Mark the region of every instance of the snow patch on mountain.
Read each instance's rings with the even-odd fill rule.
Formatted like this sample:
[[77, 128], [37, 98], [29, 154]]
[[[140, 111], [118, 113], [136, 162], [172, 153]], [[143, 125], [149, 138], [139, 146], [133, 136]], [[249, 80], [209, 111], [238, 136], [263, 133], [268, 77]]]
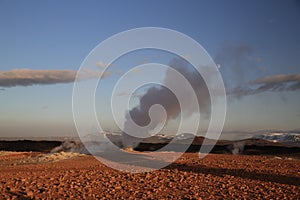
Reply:
[[254, 139], [262, 139], [267, 140], [272, 142], [287, 143], [299, 143], [300, 145], [300, 133], [283, 133], [277, 132], [275, 133], [269, 133], [258, 135], [253, 136]]

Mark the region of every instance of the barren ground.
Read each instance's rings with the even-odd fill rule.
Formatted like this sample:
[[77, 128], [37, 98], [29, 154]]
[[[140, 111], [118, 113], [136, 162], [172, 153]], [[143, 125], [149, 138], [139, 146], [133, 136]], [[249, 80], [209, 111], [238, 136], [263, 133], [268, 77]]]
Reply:
[[167, 167], [153, 172], [137, 174], [123, 173], [107, 167], [91, 156], [74, 154], [66, 156], [65, 160], [59, 159], [58, 155], [50, 157], [36, 153], [18, 153], [0, 152], [0, 199], [64, 199], [68, 198], [77, 199], [93, 199], [97, 198], [110, 199], [300, 199], [300, 160], [281, 158], [270, 156], [223, 155], [211, 154], [203, 159], [198, 159], [198, 154], [186, 153], [179, 160]]

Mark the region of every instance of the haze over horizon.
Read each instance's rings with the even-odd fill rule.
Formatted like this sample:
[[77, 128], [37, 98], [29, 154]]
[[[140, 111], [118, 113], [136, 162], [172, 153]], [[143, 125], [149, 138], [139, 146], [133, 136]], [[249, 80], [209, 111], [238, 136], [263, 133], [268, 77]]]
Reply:
[[[223, 137], [241, 137], [237, 133], [245, 134], [262, 130], [286, 131], [299, 130], [300, 112], [300, 44], [300, 3], [296, 1], [227, 1], [223, 3], [216, 1], [154, 1], [148, 2], [132, 1], [128, 3], [120, 1], [88, 1], [38, 1], [31, 0], [24, 2], [0, 1], [0, 19], [1, 23], [0, 40], [0, 137], [28, 137], [77, 136], [72, 114], [72, 90], [78, 69], [89, 52], [101, 42], [113, 35], [129, 29], [143, 27], [163, 27], [179, 31], [193, 38], [204, 47], [217, 64], [225, 84], [228, 100], [228, 105]], [[105, 89], [109, 91], [120, 77], [129, 70], [139, 64], [154, 62], [159, 62], [167, 65], [176, 57], [169, 53], [150, 50], [146, 50], [126, 55], [115, 61], [104, 74]], [[107, 114], [109, 92], [96, 95], [98, 116], [107, 130], [114, 131], [118, 130]], [[95, 69], [78, 75], [82, 81], [95, 80], [106, 65], [105, 61], [100, 60], [94, 63]], [[136, 93], [131, 106], [134, 107], [141, 96], [146, 90], [142, 88]], [[171, 133], [176, 126], [176, 120], [172, 120], [164, 132]], [[145, 71], [136, 71], [138, 79], [149, 74]], [[124, 92], [119, 94], [119, 101], [129, 93], [124, 85]], [[125, 120], [124, 112], [119, 111], [119, 116]], [[164, 79], [164, 73], [159, 77], [152, 78]], [[181, 55], [186, 58], [191, 55]], [[91, 126], [91, 132], [96, 130]], [[185, 125], [189, 125], [188, 120]]]

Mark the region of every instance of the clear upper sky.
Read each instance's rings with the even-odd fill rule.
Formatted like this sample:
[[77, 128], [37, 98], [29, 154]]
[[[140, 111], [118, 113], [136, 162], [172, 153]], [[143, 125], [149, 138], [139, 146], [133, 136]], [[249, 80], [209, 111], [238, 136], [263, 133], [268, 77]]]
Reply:
[[[193, 38], [203, 46], [216, 62], [221, 65], [220, 71], [226, 84], [227, 89], [231, 89], [251, 81], [268, 76], [273, 77], [277, 75], [296, 75], [300, 73], [300, 1], [270, 1], [133, 1], [85, 1], [81, 0], [17, 1], [0, 0], [0, 73], [7, 72], [17, 69], [44, 70], [77, 70], [84, 59], [91, 50], [102, 41], [115, 34], [133, 28], [151, 26], [169, 28], [179, 31]], [[56, 136], [75, 135], [75, 130], [72, 117], [72, 83], [64, 83], [26, 86], [18, 85], [11, 87], [4, 84], [0, 77], [0, 136]], [[237, 98], [229, 98], [227, 118], [224, 131], [255, 131], [264, 129], [273, 130], [290, 130], [300, 128], [300, 94], [298, 89], [274, 91], [270, 89], [253, 95], [247, 95]], [[118, 70], [125, 71], [131, 67], [120, 64], [115, 69], [115, 73], [108, 79], [118, 79]], [[135, 56], [136, 63], [149, 59], [146, 55]], [[292, 83], [299, 83], [299, 78], [295, 77]], [[17, 73], [24, 74], [22, 70]]]

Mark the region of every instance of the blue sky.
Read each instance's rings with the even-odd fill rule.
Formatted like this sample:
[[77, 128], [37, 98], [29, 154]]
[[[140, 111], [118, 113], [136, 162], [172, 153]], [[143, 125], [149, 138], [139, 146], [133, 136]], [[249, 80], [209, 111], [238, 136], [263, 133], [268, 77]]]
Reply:
[[[296, 1], [166, 1], [56, 1], [12, 1], [0, 0], [0, 72], [9, 71], [16, 69], [49, 70], [77, 70], [84, 59], [92, 49], [102, 41], [115, 34], [129, 29], [149, 26], [169, 28], [179, 31], [193, 38], [203, 46], [216, 62], [221, 65], [220, 71], [228, 88], [233, 88], [251, 81], [267, 76], [299, 74], [300, 42], [300, 3]], [[72, 117], [72, 83], [63, 84], [53, 84], [9, 87], [3, 86], [0, 92], [0, 136], [15, 136], [19, 137], [32, 136], [60, 136], [76, 134]], [[258, 94], [229, 99], [225, 131], [253, 131], [265, 129], [290, 130], [299, 128], [300, 114], [299, 100], [300, 96], [299, 90], [274, 92], [266, 91]], [[141, 63], [150, 58], [146, 55], [138, 54], [131, 63]], [[114, 69], [125, 71], [131, 68], [127, 65], [118, 64]], [[115, 80], [119, 77], [116, 73], [106, 80]], [[100, 102], [99, 107], [104, 106]]]

